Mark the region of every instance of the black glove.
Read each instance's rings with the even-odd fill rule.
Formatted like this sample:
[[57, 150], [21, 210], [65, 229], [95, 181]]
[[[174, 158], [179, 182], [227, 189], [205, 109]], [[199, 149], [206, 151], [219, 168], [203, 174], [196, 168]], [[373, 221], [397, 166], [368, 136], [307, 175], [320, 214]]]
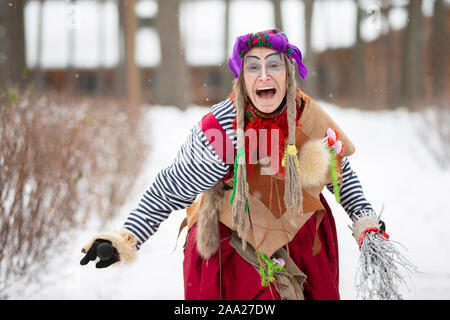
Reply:
[[116, 262], [120, 261], [119, 255], [117, 250], [112, 245], [110, 241], [101, 239], [96, 239], [86, 254], [84, 248], [82, 251], [85, 255], [80, 262], [81, 265], [85, 265], [89, 263], [89, 261], [95, 261], [99, 256], [100, 261], [96, 263], [96, 268], [105, 268]]

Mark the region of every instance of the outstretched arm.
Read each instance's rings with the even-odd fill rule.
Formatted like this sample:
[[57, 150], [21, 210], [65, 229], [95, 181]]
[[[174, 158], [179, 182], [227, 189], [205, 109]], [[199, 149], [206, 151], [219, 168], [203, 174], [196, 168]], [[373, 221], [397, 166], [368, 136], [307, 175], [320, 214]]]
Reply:
[[211, 188], [222, 178], [228, 173], [229, 167], [217, 155], [209, 143], [201, 129], [196, 125], [192, 129], [190, 134], [185, 142], [181, 147], [174, 162], [165, 169], [158, 173], [155, 180], [149, 188], [143, 195], [136, 209], [132, 210], [124, 224], [124, 228], [131, 232], [136, 238], [137, 242], [136, 247], [138, 248], [152, 235], [158, 230], [160, 223], [167, 219], [171, 211], [178, 210], [186, 208], [194, 202], [197, 195]]
[[[370, 204], [365, 198], [361, 185], [356, 174], [351, 168], [348, 159], [344, 158], [342, 162], [342, 173], [343, 181], [340, 194], [341, 198], [341, 204], [348, 214], [353, 222], [352, 231], [360, 251], [356, 276], [356, 281], [357, 297], [366, 300], [380, 299], [383, 300], [401, 299], [400, 287], [407, 285], [407, 275], [411, 276], [417, 269], [414, 264], [407, 259], [403, 254], [402, 247], [389, 240], [389, 236], [385, 232], [386, 227], [383, 221], [379, 220], [376, 213]], [[333, 185], [331, 184], [326, 186], [332, 193]]]
[[[361, 184], [356, 173], [352, 169], [349, 161], [347, 157], [342, 158], [342, 182], [340, 190], [340, 194], [341, 204], [353, 222], [358, 219], [363, 211], [368, 212], [372, 212], [375, 218], [375, 212], [370, 204], [365, 197], [363, 191]], [[333, 184], [327, 184], [327, 189], [333, 193]]]

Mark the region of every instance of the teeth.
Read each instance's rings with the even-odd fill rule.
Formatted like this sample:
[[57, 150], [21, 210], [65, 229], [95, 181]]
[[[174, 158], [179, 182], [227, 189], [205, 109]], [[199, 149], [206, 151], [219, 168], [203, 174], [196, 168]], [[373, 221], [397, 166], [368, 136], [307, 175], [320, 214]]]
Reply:
[[273, 87], [264, 87], [256, 89], [256, 93], [260, 98], [262, 94], [262, 91], [271, 90], [273, 90], [273, 94], [277, 93], [276, 92], [276, 89]]

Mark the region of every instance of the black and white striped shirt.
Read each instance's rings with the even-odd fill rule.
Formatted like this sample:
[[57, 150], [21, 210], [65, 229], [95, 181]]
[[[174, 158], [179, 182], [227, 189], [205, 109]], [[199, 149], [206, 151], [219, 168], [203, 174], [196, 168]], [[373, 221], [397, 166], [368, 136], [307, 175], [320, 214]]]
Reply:
[[[221, 160], [197, 123], [192, 129], [186, 140], [179, 150], [176, 158], [172, 164], [158, 173], [153, 183], [144, 194], [136, 209], [132, 210], [123, 226], [136, 236], [138, 248], [152, 235], [158, 230], [160, 224], [168, 218], [169, 214], [173, 211], [187, 208], [193, 203], [198, 195], [211, 188], [229, 172], [230, 167]], [[342, 174], [343, 180], [340, 191], [341, 204], [352, 220], [356, 218], [360, 209], [372, 209], [370, 203], [365, 199], [361, 185], [356, 174], [351, 168], [348, 159], [344, 158], [342, 162]], [[213, 106], [211, 112], [225, 131], [236, 148], [237, 138], [232, 123], [235, 117], [235, 110], [231, 101], [228, 99]], [[333, 193], [333, 184], [328, 184], [327, 189]]]

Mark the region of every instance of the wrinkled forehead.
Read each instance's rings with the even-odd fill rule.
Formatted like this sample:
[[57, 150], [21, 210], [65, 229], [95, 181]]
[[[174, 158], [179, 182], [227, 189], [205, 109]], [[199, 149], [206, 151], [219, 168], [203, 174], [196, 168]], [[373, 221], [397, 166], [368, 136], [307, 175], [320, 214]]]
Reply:
[[283, 54], [282, 54], [278, 51], [270, 48], [262, 47], [255, 47], [248, 51], [246, 55], [244, 57], [244, 63], [248, 60], [265, 60], [271, 57], [274, 58], [282, 59]]

